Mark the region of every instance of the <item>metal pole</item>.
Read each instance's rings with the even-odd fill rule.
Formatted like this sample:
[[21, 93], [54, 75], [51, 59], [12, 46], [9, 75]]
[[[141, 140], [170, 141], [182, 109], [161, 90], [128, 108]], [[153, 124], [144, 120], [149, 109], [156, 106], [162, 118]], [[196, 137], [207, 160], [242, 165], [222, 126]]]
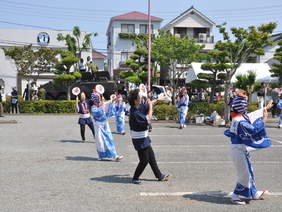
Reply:
[[150, 0], [148, 0], [148, 72], [147, 70], [148, 75], [147, 86], [148, 86], [147, 90], [150, 91], [151, 87], [150, 83], [151, 73], [151, 23], [150, 6]]

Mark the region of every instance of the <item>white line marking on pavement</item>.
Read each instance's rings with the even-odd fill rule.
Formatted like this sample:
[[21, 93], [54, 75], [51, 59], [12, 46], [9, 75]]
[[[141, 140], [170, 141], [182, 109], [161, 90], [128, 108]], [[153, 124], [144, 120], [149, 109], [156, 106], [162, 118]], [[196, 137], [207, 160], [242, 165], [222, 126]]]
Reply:
[[[171, 137], [174, 136], [172, 137], [177, 136], [183, 137], [184, 135], [185, 137], [192, 136], [201, 136], [198, 134], [173, 134], [165, 135], [161, 134], [159, 135], [155, 134], [151, 135], [153, 134], [149, 134], [150, 137], [159, 136], [157, 137], [164, 136], [169, 136]], [[203, 136], [207, 136], [212, 137], [210, 136], [215, 137], [220, 137], [218, 136], [222, 137], [224, 135], [220, 134], [217, 134], [219, 135], [212, 134], [214, 135], [201, 135]]]
[[[231, 196], [232, 192], [226, 192], [216, 191], [212, 191], [210, 192], [154, 192], [156, 193], [148, 192], [140, 192], [140, 196], [204, 196], [202, 195], [210, 196], [214, 195], [215, 196]], [[282, 196], [282, 192], [271, 192], [267, 195], [274, 196]]]
[[[233, 164], [233, 162], [231, 161], [190, 161], [176, 162], [178, 161], [174, 162], [159, 162], [158, 160], [158, 164]], [[252, 164], [282, 164], [282, 161], [252, 161]], [[134, 164], [135, 164], [140, 162], [130, 162]]]
[[[167, 145], [155, 145], [152, 147], [157, 148], [227, 148], [230, 146], [228, 145], [176, 145], [174, 146], [170, 145], [166, 146]], [[271, 148], [275, 147], [273, 148], [280, 147], [278, 148], [282, 147], [282, 145], [275, 145]], [[128, 146], [128, 148], [130, 148], [133, 146]]]
[[152, 147], [157, 148], [218, 148], [222, 147], [227, 148], [230, 146], [228, 145], [177, 145], [173, 146], [171, 145], [167, 146], [163, 145], [155, 145]]
[[270, 138], [271, 141], [274, 141], [278, 143], [282, 144], [282, 141], [276, 140], [277, 139], [272, 139]]

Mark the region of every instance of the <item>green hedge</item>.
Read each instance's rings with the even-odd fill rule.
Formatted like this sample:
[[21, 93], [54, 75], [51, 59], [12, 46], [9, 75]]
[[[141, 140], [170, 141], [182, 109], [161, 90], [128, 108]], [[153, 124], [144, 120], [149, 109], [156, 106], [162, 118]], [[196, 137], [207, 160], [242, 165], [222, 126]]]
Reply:
[[[198, 114], [203, 114], [206, 116], [210, 116], [213, 111], [217, 111], [220, 116], [224, 116], [224, 102], [213, 103], [203, 102], [191, 102], [189, 105], [188, 113], [187, 115], [187, 119], [195, 119], [195, 115]], [[179, 112], [177, 110], [175, 105], [168, 105], [161, 103], [160, 103], [154, 107], [154, 114], [157, 118], [162, 120], [165, 119], [174, 120], [178, 119]]]
[[[64, 100], [60, 101], [48, 100], [41, 100], [37, 101], [18, 101], [19, 109], [20, 113], [75, 113], [75, 100], [70, 101]], [[195, 114], [203, 114], [206, 116], [210, 116], [213, 111], [217, 111], [220, 116], [224, 116], [224, 108], [225, 106], [223, 101], [215, 103], [201, 102], [192, 102], [189, 105], [187, 119], [195, 119]], [[157, 117], [158, 120], [178, 120], [178, 111], [174, 105], [167, 105], [161, 102], [154, 106], [154, 110], [153, 114]], [[248, 113], [258, 109], [257, 102], [248, 102]], [[9, 113], [11, 112], [11, 102], [7, 101], [3, 103], [4, 108], [4, 112]]]
[[[18, 104], [19, 109], [20, 113], [75, 113], [75, 100], [71, 101], [64, 100], [60, 101], [46, 100], [40, 100], [38, 101], [19, 101]], [[11, 112], [11, 102], [3, 102], [4, 110], [4, 112], [9, 113]]]
[[[205, 116], [209, 116], [215, 111], [217, 111], [220, 116], [224, 116], [224, 112], [225, 104], [223, 101], [221, 101], [216, 103], [200, 102], [191, 102], [189, 105], [188, 113], [187, 115], [187, 119], [195, 119], [195, 115], [198, 114], [204, 114]], [[153, 113], [159, 120], [163, 120], [167, 119], [172, 120], [176, 120], [178, 119], [178, 115], [179, 113], [175, 106], [176, 105], [167, 105], [163, 103], [157, 103], [159, 104], [154, 107], [154, 113]], [[250, 112], [254, 111], [258, 109], [258, 106], [256, 102], [249, 102], [248, 105], [248, 112]]]

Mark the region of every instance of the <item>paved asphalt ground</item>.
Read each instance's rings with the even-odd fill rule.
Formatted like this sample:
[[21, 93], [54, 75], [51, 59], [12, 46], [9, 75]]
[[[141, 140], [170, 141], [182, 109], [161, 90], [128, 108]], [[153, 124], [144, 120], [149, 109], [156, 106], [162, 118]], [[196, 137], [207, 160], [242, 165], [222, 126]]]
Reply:
[[230, 195], [236, 183], [236, 172], [230, 158], [228, 149], [229, 139], [222, 134], [226, 127], [215, 127], [203, 124], [188, 124], [187, 128], [180, 130], [176, 122], [153, 122], [153, 131], [149, 134], [152, 140], [152, 144], [160, 168], [163, 173], [172, 175], [168, 182], [157, 182], [149, 166], [141, 176], [142, 185], [136, 185], [131, 183], [132, 176], [138, 162], [138, 158], [136, 152], [133, 148], [127, 122], [125, 135], [116, 134], [114, 118], [109, 119], [118, 154], [125, 156], [121, 162], [115, 162], [111, 160], [98, 161], [94, 141], [88, 128], [86, 128], [86, 143], [80, 143], [79, 125], [77, 123], [78, 115], [31, 115], [20, 114], [16, 115], [7, 115], [0, 119], [0, 167], [0, 212], [93, 212], [100, 211], [104, 212], [167, 211], [222, 211], [265, 211], [278, 212], [282, 211], [282, 129], [277, 128], [278, 119], [269, 118], [267, 125], [267, 130], [274, 146], [251, 154], [258, 189], [268, 189], [271, 193], [262, 200], [244, 199], [248, 204], [243, 206], [235, 205], [230, 202]]

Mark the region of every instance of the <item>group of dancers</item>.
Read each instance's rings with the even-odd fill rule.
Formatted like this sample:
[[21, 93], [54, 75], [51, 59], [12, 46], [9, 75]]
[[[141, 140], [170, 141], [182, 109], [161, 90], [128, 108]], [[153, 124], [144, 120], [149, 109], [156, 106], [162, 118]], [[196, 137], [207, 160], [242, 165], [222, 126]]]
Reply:
[[[125, 121], [124, 122], [126, 108], [125, 103], [121, 95], [112, 95], [110, 100], [106, 102], [102, 94], [95, 89], [94, 89], [90, 99], [87, 100], [84, 92], [82, 91], [76, 99], [76, 110], [79, 114], [78, 124], [80, 124], [80, 129], [82, 140], [82, 142], [85, 142], [85, 125], [88, 125], [92, 132], [95, 139], [95, 143], [98, 156], [98, 160], [102, 160], [106, 158], [112, 158], [116, 161], [120, 161], [124, 157], [117, 154], [112, 135], [108, 121], [108, 117], [116, 117], [116, 127], [117, 133], [124, 135]], [[138, 154], [139, 159], [139, 163], [135, 171], [132, 181], [135, 184], [140, 184], [141, 182], [139, 178], [149, 163], [158, 181], [166, 181], [171, 176], [168, 174], [162, 174], [158, 167], [153, 150], [151, 146], [151, 141], [148, 135], [149, 121], [152, 116], [153, 106], [159, 101], [164, 101], [165, 97], [153, 100], [147, 99], [143, 103], [143, 97], [139, 89], [134, 89], [128, 95], [128, 100], [130, 107], [129, 115], [130, 113], [129, 123], [134, 147]]]
[[[92, 132], [95, 139], [95, 143], [98, 156], [98, 160], [102, 160], [104, 158], [112, 158], [116, 161], [123, 159], [123, 156], [118, 156], [115, 147], [111, 131], [108, 122], [108, 117], [116, 116], [116, 122], [117, 132], [123, 135], [125, 134], [124, 130], [125, 126], [124, 122], [125, 112], [125, 104], [121, 96], [122, 95], [114, 96], [114, 98], [107, 102], [103, 101], [105, 100], [102, 94], [100, 94], [95, 88], [91, 95], [91, 99], [86, 99], [86, 96], [84, 92], [81, 92], [79, 96], [76, 97], [76, 110], [79, 114], [79, 118], [78, 123], [80, 126], [80, 131], [83, 144], [85, 141], [85, 125], [87, 124]], [[93, 123], [92, 116], [94, 120]]]
[[[247, 104], [246, 93], [242, 91], [237, 91], [237, 95], [233, 99], [232, 104], [233, 112], [231, 113], [232, 121], [230, 128], [223, 132], [226, 136], [230, 137], [231, 143], [229, 148], [231, 157], [237, 171], [237, 180], [235, 188], [231, 197], [231, 202], [242, 205], [247, 203], [238, 196], [256, 199], [260, 199], [269, 193], [267, 190], [261, 191], [257, 190], [252, 165], [250, 161], [250, 152], [272, 146], [272, 144], [266, 132], [265, 123], [268, 115], [268, 111], [272, 106], [272, 100], [265, 107], [248, 114], [247, 111]], [[76, 101], [76, 107], [79, 114], [79, 123], [81, 127], [81, 132], [82, 140], [85, 140], [84, 132], [85, 128], [83, 125], [87, 124], [92, 131], [95, 138], [95, 142], [98, 155], [98, 160], [105, 158], [114, 158], [115, 161], [119, 161], [124, 157], [117, 155], [111, 131], [108, 122], [108, 117], [116, 116], [117, 132], [124, 135], [124, 122], [125, 104], [121, 96], [117, 96], [109, 101], [105, 102], [103, 96], [94, 89], [90, 100], [86, 100], [83, 91], [80, 95], [80, 102]], [[159, 170], [151, 144], [151, 140], [148, 134], [149, 125], [153, 110], [153, 106], [159, 101], [164, 101], [165, 97], [152, 100], [148, 98], [144, 101], [142, 93], [139, 89], [134, 89], [129, 92], [128, 97], [128, 102], [130, 106], [129, 117], [129, 124], [131, 132], [133, 146], [138, 153], [139, 161], [132, 179], [133, 184], [141, 184], [139, 177], [149, 163], [158, 181], [165, 181], [170, 178], [170, 174], [164, 174]], [[189, 97], [187, 97], [187, 92], [183, 89], [176, 105], [179, 110], [180, 128], [186, 127], [185, 123], [182, 119], [186, 116], [188, 108]], [[90, 111], [94, 120], [94, 125], [90, 115]]]

